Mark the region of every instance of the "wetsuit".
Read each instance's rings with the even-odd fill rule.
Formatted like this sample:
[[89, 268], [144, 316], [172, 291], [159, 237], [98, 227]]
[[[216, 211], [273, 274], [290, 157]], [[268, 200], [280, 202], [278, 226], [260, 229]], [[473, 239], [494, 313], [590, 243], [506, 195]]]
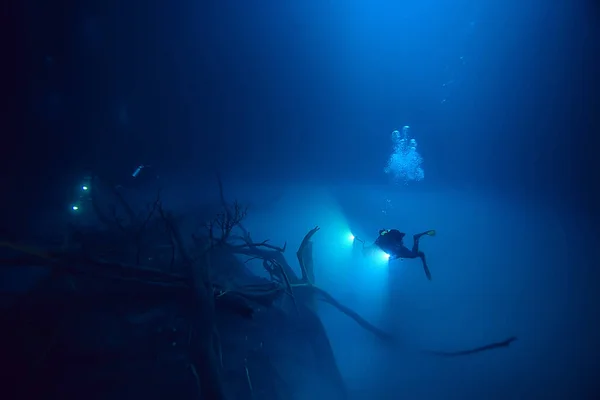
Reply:
[[404, 244], [403, 239], [406, 234], [394, 229], [391, 230], [381, 230], [379, 236], [375, 242], [376, 245], [389, 255], [392, 259], [405, 258], [409, 259], [420, 258], [422, 262], [425, 273], [428, 279], [431, 280], [431, 275], [428, 266], [427, 266], [425, 254], [419, 250], [419, 239], [424, 235], [434, 236], [435, 231], [431, 230], [421, 233], [413, 235], [413, 245], [412, 249], [408, 249]]

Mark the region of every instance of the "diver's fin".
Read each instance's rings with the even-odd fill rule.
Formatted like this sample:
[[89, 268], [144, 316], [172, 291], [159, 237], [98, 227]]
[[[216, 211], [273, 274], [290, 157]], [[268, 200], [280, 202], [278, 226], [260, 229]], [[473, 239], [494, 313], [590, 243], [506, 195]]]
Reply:
[[425, 273], [427, 277], [427, 279], [431, 281], [432, 279], [430, 271], [427, 265], [425, 264], [423, 265]]

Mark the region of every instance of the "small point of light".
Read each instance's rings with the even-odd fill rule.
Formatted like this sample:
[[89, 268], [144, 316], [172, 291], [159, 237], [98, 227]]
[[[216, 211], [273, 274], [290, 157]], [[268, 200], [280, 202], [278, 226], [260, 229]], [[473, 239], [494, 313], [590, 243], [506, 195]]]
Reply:
[[350, 233], [348, 237], [348, 238], [350, 241], [354, 241], [355, 240], [355, 236], [354, 235]]
[[390, 255], [386, 253], [385, 253], [383, 253], [382, 256], [383, 259], [387, 261], [388, 259], [389, 261]]
[[84, 185], [83, 184], [82, 189], [84, 191], [86, 191], [90, 188], [88, 186]]
[[72, 208], [72, 210], [76, 211], [79, 210], [79, 207], [75, 205], [73, 205]]

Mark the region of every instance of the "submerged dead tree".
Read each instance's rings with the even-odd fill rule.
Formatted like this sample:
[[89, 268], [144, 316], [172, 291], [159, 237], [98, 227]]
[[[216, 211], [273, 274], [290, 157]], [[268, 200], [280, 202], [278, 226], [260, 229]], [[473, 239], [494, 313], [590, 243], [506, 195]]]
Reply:
[[[342, 304], [326, 291], [315, 284], [314, 264], [312, 250], [312, 238], [320, 229], [317, 225], [305, 235], [296, 254], [301, 273], [300, 278], [296, 275], [284, 256], [287, 243], [280, 247], [270, 244], [268, 240], [257, 242], [253, 241], [249, 232], [242, 224], [245, 213], [236, 201], [231, 207], [225, 199], [222, 180], [218, 177], [220, 200], [224, 211], [222, 217], [231, 222], [226, 225], [226, 235], [218, 242], [235, 254], [246, 256], [250, 259], [262, 259], [265, 270], [270, 274], [272, 281], [281, 285], [292, 299], [296, 308], [298, 308], [299, 299], [312, 310], [310, 306], [316, 300], [328, 303], [355, 321], [362, 327], [384, 341], [393, 341], [393, 336], [372, 324], [348, 307]], [[517, 338], [513, 336], [505, 340], [484, 345], [470, 349], [453, 351], [442, 351], [426, 350], [422, 353], [436, 356], [449, 357], [464, 356], [509, 346]], [[237, 236], [230, 234], [235, 227], [239, 228], [242, 234]]]
[[[119, 189], [93, 180], [90, 200], [96, 219], [103, 225], [103, 229], [72, 230], [69, 241], [59, 250], [42, 250], [6, 243], [0, 244], [21, 254], [6, 261], [6, 265], [41, 265], [51, 267], [52, 273], [39, 285], [51, 289], [57, 279], [85, 276], [104, 281], [134, 283], [150, 292], [154, 289], [176, 294], [184, 299], [191, 327], [187, 371], [196, 380], [199, 397], [203, 399], [227, 400], [223, 374], [223, 357], [216, 317], [219, 310], [226, 309], [245, 318], [251, 318], [256, 306], [272, 307], [275, 301], [285, 296], [291, 300], [293, 307], [288, 319], [303, 331], [303, 337], [312, 347], [324, 374], [339, 390], [341, 397], [345, 397], [345, 387], [326, 333], [315, 307], [317, 301], [328, 303], [355, 321], [363, 328], [385, 341], [393, 341], [393, 336], [371, 324], [350, 308], [342, 304], [316, 284], [312, 242], [319, 229], [318, 225], [306, 233], [295, 255], [300, 269], [299, 277], [284, 256], [288, 245], [276, 246], [267, 240], [255, 242], [243, 224], [247, 210], [238, 203], [228, 204], [224, 198], [222, 182], [219, 178], [219, 191], [222, 209], [206, 226], [206, 234], [191, 237], [193, 246], [185, 238], [175, 215], [164, 209], [159, 192], [143, 211], [135, 210], [125, 199]], [[215, 272], [222, 271], [226, 264], [235, 262], [235, 256], [261, 260], [272, 280], [260, 279], [233, 284], [229, 278], [214, 280]], [[508, 346], [515, 338], [466, 350], [451, 352], [426, 352], [433, 355], [445, 357], [462, 356]], [[98, 189], [106, 191], [117, 203], [104, 207], [97, 197]], [[51, 340], [35, 363], [39, 366], [51, 351], [55, 343]], [[244, 364], [249, 392], [254, 396], [249, 366]], [[81, 295], [86, 294], [75, 283], [69, 290]], [[229, 256], [229, 262], [221, 263], [223, 254]]]
[[[162, 273], [166, 282], [168, 277], [177, 277], [184, 288], [191, 291], [193, 299], [190, 316], [192, 331], [190, 338], [190, 361], [187, 368], [197, 381], [199, 394], [204, 399], [226, 400], [218, 353], [220, 352], [219, 340], [215, 317], [215, 292], [209, 276], [211, 247], [201, 248], [201, 256], [194, 258], [190, 255], [175, 216], [170, 212], [163, 209], [159, 191], [154, 201], [148, 205], [147, 210], [137, 214], [123, 196], [118, 187], [103, 184], [95, 177], [92, 182], [91, 201], [97, 218], [106, 228], [109, 235], [99, 234], [86, 241], [86, 234], [81, 237], [84, 244], [78, 260], [80, 265], [84, 266], [99, 261], [99, 257], [112, 259], [101, 261], [105, 266], [115, 264], [114, 258], [127, 258], [131, 261], [121, 269], [131, 275], [136, 276], [146, 268], [141, 267], [166, 251], [169, 260], [167, 271], [150, 270], [153, 274]], [[99, 242], [104, 254], [90, 248], [89, 243], [98, 243], [98, 237], [112, 237], [118, 238], [117, 243], [122, 247], [114, 254], [106, 254], [106, 243]], [[116, 200], [116, 204], [109, 205], [106, 209], [101, 206], [98, 196], [102, 189]], [[166, 263], [162, 262], [160, 266], [164, 269]]]
[[[354, 311], [340, 303], [335, 298], [315, 284], [314, 262], [312, 252], [312, 238], [320, 229], [317, 225], [305, 235], [296, 253], [297, 258], [301, 273], [299, 278], [295, 273], [285, 257], [284, 253], [287, 247], [287, 242], [281, 247], [270, 244], [268, 240], [257, 242], [253, 241], [249, 232], [242, 223], [246, 210], [240, 207], [239, 203], [235, 202], [231, 207], [225, 199], [222, 180], [218, 177], [220, 199], [223, 209], [221, 217], [226, 223], [222, 222], [218, 224], [224, 234], [216, 241], [235, 254], [246, 256], [250, 259], [261, 259], [264, 267], [271, 277], [272, 281], [279, 283], [291, 298], [297, 308], [299, 296], [306, 304], [310, 304], [313, 300], [320, 300], [330, 304], [354, 320], [362, 327], [384, 340], [392, 340], [392, 335], [373, 325]], [[237, 228], [241, 231], [241, 235], [232, 235], [232, 229]], [[210, 230], [211, 239], [215, 233]]]

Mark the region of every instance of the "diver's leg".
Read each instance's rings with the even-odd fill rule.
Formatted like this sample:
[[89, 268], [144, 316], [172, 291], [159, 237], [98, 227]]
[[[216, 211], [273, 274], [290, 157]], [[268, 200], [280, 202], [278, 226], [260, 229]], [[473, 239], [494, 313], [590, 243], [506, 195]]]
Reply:
[[431, 280], [431, 274], [426, 262], [426, 258], [424, 253], [422, 252], [418, 252], [418, 256], [421, 258], [424, 270], [428, 280]]
[[415, 234], [413, 237], [413, 244], [412, 251], [413, 253], [418, 254], [419, 252], [419, 240], [422, 235], [423, 237], [423, 233], [419, 234]]
[[409, 249], [406, 246], [402, 245], [396, 248], [394, 252], [397, 255], [396, 258], [409, 259], [411, 259], [419, 257], [417, 253]]
[[412, 251], [415, 253], [419, 253], [419, 241], [421, 237], [425, 235], [434, 236], [435, 234], [435, 230], [429, 230], [424, 232], [413, 235], [413, 246]]

